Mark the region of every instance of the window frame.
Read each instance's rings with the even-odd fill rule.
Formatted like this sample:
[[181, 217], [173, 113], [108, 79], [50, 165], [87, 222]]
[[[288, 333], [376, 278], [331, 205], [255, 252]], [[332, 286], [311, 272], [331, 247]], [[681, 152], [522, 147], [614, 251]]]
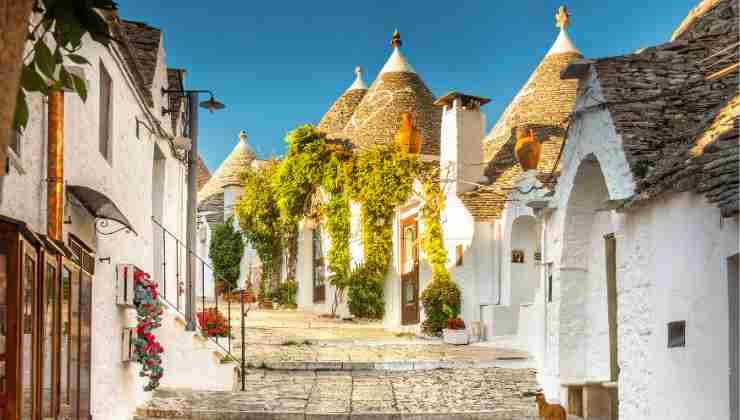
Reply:
[[[98, 144], [99, 152], [108, 163], [112, 165], [113, 161], [113, 96], [114, 86], [112, 76], [101, 60], [99, 64], [99, 86], [98, 90], [99, 96], [98, 119]], [[107, 115], [103, 114], [107, 111]]]

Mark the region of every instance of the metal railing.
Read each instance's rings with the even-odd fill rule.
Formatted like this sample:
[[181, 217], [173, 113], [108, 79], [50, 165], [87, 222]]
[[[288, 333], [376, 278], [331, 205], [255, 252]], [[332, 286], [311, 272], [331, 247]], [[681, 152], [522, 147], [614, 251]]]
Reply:
[[[241, 391], [245, 389], [246, 351], [245, 338], [245, 320], [247, 313], [245, 306], [246, 297], [244, 288], [237, 291], [229, 291], [227, 297], [220, 299], [215, 286], [218, 280], [215, 276], [213, 267], [194, 251], [189, 249], [181, 240], [158, 221], [152, 217], [154, 232], [155, 250], [155, 270], [157, 265], [161, 265], [161, 273], [153, 276], [158, 281], [160, 298], [172, 309], [176, 311], [186, 319], [191, 319], [185, 312], [185, 308], [181, 301], [187, 291], [185, 275], [188, 262], [188, 255], [192, 256], [198, 269], [194, 271], [200, 275], [193, 285], [196, 290], [196, 313], [200, 315], [205, 319], [207, 310], [214, 309], [220, 314], [222, 309], [226, 310], [225, 318], [228, 325], [228, 333], [225, 337], [209, 334], [207, 326], [201, 325], [201, 317], [196, 315], [195, 325], [196, 331], [204, 337], [214, 343], [224, 352], [225, 356], [238, 363], [240, 368]], [[232, 321], [239, 321], [241, 340], [241, 349], [239, 357], [234, 354], [232, 344], [232, 338], [234, 330]], [[232, 308], [232, 300], [237, 295], [239, 299], [239, 312], [237, 317], [233, 317]], [[212, 296], [207, 296], [206, 283], [206, 277], [212, 287]], [[174, 293], [170, 282], [169, 289], [167, 279], [172, 276], [175, 278]], [[195, 286], [200, 283], [200, 290]], [[157, 248], [162, 253], [156, 253]]]

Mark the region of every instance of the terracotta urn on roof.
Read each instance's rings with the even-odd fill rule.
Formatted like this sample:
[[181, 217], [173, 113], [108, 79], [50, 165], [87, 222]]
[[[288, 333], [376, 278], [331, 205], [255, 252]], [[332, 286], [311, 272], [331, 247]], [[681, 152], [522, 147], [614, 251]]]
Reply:
[[401, 113], [401, 126], [395, 136], [395, 141], [405, 153], [417, 154], [421, 152], [422, 137], [420, 131], [414, 126], [411, 114], [407, 112]]
[[515, 155], [519, 163], [524, 171], [533, 170], [537, 169], [541, 150], [541, 145], [535, 136], [534, 131], [529, 125], [521, 125], [516, 127], [515, 132], [516, 138], [515, 151]]

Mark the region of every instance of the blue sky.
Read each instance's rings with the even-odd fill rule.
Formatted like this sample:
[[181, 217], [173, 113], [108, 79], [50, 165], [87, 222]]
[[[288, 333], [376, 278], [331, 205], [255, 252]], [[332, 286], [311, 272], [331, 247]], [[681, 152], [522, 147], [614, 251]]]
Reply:
[[[557, 36], [554, 15], [561, 1], [547, 0], [460, 0], [456, 1], [408, 0], [354, 2], [334, 0], [295, 1], [173, 0], [119, 0], [120, 13], [123, 18], [145, 22], [163, 30], [168, 66], [188, 69], [187, 87], [193, 89], [211, 89], [228, 108], [215, 114], [201, 113], [199, 145], [207, 165], [213, 171], [236, 144], [238, 132], [243, 129], [249, 133], [249, 142], [260, 157], [283, 153], [285, 133], [299, 124], [316, 123], [331, 104], [352, 82], [354, 66], [362, 65], [368, 85], [372, 82], [390, 53], [389, 41], [394, 28], [400, 29], [404, 54], [436, 96], [455, 90], [490, 98], [494, 101], [484, 108], [491, 126], [537, 65]], [[672, 32], [698, 0], [573, 0], [566, 3], [572, 18], [569, 34], [578, 48], [589, 58], [622, 54], [667, 41]]]

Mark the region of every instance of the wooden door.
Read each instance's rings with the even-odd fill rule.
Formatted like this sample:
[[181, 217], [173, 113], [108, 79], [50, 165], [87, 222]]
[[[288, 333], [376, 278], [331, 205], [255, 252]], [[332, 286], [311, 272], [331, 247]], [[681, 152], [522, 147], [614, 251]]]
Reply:
[[20, 391], [20, 338], [19, 318], [20, 310], [19, 304], [20, 286], [19, 277], [20, 259], [18, 233], [2, 231], [0, 235], [0, 419], [17, 419], [19, 415]]
[[321, 233], [320, 229], [317, 227], [312, 230], [312, 242], [313, 264], [313, 303], [325, 302], [325, 268]]
[[736, 254], [727, 260], [728, 284], [729, 330], [729, 355], [730, 361], [729, 366], [730, 420], [740, 420], [740, 273], [740, 257]]
[[71, 355], [74, 347], [72, 333], [74, 328], [72, 305], [72, 285], [79, 282], [80, 270], [78, 265], [69, 260], [65, 259], [61, 270], [59, 314], [60, 322], [59, 357], [59, 413], [64, 418], [72, 418], [76, 416], [72, 408], [73, 402], [77, 399], [72, 382], [76, 377], [77, 355]]
[[[617, 306], [616, 251], [616, 240], [614, 234], [609, 234], [604, 237], [605, 241], [606, 265], [607, 292], [608, 308], [608, 317], [610, 352], [610, 381], [618, 383], [619, 377], [618, 350]], [[617, 420], [619, 401], [617, 387], [610, 388], [611, 410], [611, 420]]]
[[401, 233], [400, 243], [401, 247], [400, 252], [401, 274], [401, 321], [402, 325], [410, 325], [419, 323], [419, 267], [418, 238], [418, 225], [415, 217], [411, 217], [403, 220], [401, 223], [400, 235]]
[[59, 399], [59, 339], [60, 335], [59, 328], [59, 295], [60, 255], [45, 251], [44, 256], [43, 280], [40, 284], [41, 288], [39, 294], [40, 300], [39, 304], [40, 314], [40, 334], [40, 360], [40, 371], [38, 392], [40, 396], [40, 407], [41, 417], [45, 419], [53, 419], [58, 415]]

